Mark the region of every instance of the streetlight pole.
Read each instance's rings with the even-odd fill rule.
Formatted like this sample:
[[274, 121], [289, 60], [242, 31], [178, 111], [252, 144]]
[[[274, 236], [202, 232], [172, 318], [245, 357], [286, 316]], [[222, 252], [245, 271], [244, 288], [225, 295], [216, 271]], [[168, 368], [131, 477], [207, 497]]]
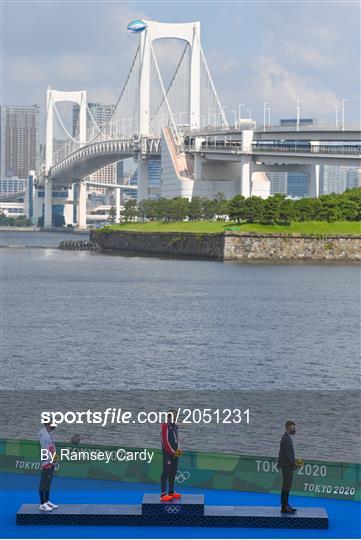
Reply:
[[268, 102], [264, 102], [263, 107], [263, 130], [265, 133], [266, 129], [266, 112], [269, 112], [270, 108], [269, 110], [270, 103]]
[[335, 106], [334, 104], [335, 112], [335, 127], [337, 128], [339, 127], [338, 120], [338, 115], [339, 107], [337, 103]]
[[271, 128], [271, 107], [269, 103], [268, 112], [268, 127]]
[[300, 108], [301, 100], [297, 100], [296, 115], [296, 130], [299, 131], [300, 121]]
[[252, 110], [250, 109], [245, 110], [249, 113], [249, 120], [252, 120], [252, 115], [251, 117]]
[[238, 116], [240, 120], [242, 116], [242, 109], [244, 106], [244, 104], [239, 104], [238, 107]]
[[232, 112], [234, 116], [234, 127], [236, 130], [237, 122], [237, 112], [238, 111], [234, 110]]
[[342, 98], [342, 122], [341, 120], [342, 131], [346, 130], [345, 129], [345, 102], [349, 100], [346, 98]]

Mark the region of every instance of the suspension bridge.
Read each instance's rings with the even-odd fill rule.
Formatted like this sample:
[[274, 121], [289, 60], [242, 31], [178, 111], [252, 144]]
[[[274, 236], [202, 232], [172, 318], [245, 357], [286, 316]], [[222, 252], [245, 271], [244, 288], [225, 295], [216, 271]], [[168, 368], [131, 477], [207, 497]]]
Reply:
[[[45, 142], [45, 168], [37, 175], [36, 186], [44, 192], [44, 227], [52, 227], [54, 188], [71, 194], [71, 205], [77, 205], [77, 224], [79, 228], [86, 228], [87, 177], [107, 165], [132, 157], [137, 162], [138, 178], [138, 200], [147, 199], [149, 194], [149, 159], [161, 158], [161, 195], [167, 197], [181, 196], [190, 198], [196, 195], [213, 198], [220, 191], [228, 198], [240, 193], [246, 196], [255, 195], [267, 196], [269, 189], [266, 171], [282, 168], [286, 170], [305, 170], [310, 176], [310, 195], [319, 196], [319, 164], [325, 162], [341, 164], [350, 162], [355, 165], [360, 157], [360, 132], [350, 130], [346, 140], [344, 131], [326, 130], [326, 136], [317, 132], [303, 134], [311, 149], [300, 148], [279, 144], [280, 134], [269, 129], [267, 134], [255, 129], [253, 121], [236, 130], [229, 126], [212, 78], [201, 43], [199, 22], [181, 23], [165, 23], [154, 21], [133, 21], [127, 28], [139, 34], [139, 41], [127, 75], [109, 120], [99, 126], [88, 105], [86, 90], [72, 91], [47, 90], [47, 100]], [[175, 39], [183, 43], [166, 78], [157, 51], [157, 40]], [[79, 110], [76, 126], [71, 134], [62, 118], [57, 105], [63, 102], [77, 103]], [[54, 150], [54, 127], [55, 119], [68, 138], [63, 147]], [[292, 136], [295, 141], [300, 137], [300, 132], [290, 129], [282, 139]], [[340, 143], [337, 154], [330, 149], [329, 141]], [[345, 140], [352, 147], [346, 155]], [[119, 196], [117, 195], [117, 217], [119, 218]], [[116, 186], [117, 193], [124, 186]]]

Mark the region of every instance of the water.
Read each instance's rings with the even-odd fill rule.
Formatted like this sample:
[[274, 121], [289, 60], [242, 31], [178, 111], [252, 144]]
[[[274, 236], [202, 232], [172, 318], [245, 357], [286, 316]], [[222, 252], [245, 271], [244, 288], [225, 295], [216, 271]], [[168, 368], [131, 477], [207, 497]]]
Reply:
[[[22, 246], [2, 249], [2, 291], [4, 314], [2, 328], [2, 387], [21, 397], [22, 389], [51, 391], [52, 395], [76, 395], [81, 391], [102, 391], [104, 405], [108, 391], [131, 390], [137, 401], [147, 398], [147, 390], [170, 391], [174, 402], [184, 396], [196, 406], [199, 389], [207, 389], [213, 405], [232, 388], [242, 393], [242, 401], [255, 404], [263, 401], [263, 417], [273, 411], [268, 421], [274, 426], [292, 413], [306, 425], [319, 430], [315, 418], [328, 425], [321, 441], [312, 443], [311, 456], [323, 451], [324, 458], [357, 461], [359, 437], [348, 427], [350, 417], [357, 421], [359, 377], [359, 307], [360, 295], [359, 266], [350, 264], [251, 264], [106, 255], [92, 252], [70, 252], [57, 250], [56, 246], [66, 236], [54, 233], [13, 233], [2, 233], [1, 246]], [[204, 442], [202, 449], [235, 450], [219, 431]], [[251, 447], [258, 452], [266, 446], [255, 430], [249, 439]], [[344, 426], [343, 439], [332, 442], [332, 432], [337, 439]], [[287, 400], [281, 399], [282, 391], [287, 391]]]

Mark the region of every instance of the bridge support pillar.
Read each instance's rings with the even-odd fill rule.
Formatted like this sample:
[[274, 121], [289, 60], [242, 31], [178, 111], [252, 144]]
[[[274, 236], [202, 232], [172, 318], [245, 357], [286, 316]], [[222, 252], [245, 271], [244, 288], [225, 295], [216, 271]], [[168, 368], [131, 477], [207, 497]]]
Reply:
[[53, 183], [51, 179], [46, 179], [45, 183], [44, 204], [44, 228], [51, 228], [52, 226], [52, 185]]
[[86, 211], [87, 193], [86, 184], [82, 181], [80, 181], [78, 187], [78, 204], [77, 221], [77, 225], [78, 229], [86, 229]]
[[315, 197], [313, 198], [319, 197], [320, 191], [320, 165], [309, 165], [308, 168], [309, 179], [308, 184], [308, 193], [310, 197]]
[[71, 184], [68, 188], [68, 193], [67, 200], [66, 204], [64, 208], [64, 212], [65, 224], [68, 225], [72, 225], [75, 223], [73, 213], [74, 215], [74, 184]]
[[138, 194], [137, 199], [138, 203], [144, 200], [148, 200], [149, 196], [148, 187], [148, 164], [147, 160], [143, 160], [139, 158], [138, 163]]
[[202, 180], [202, 157], [198, 154], [200, 153], [195, 153], [194, 156], [194, 163], [193, 167], [194, 179], [195, 180], [199, 181]]
[[247, 198], [251, 196], [251, 187], [252, 167], [252, 163], [249, 159], [244, 159], [241, 163], [241, 167], [240, 190], [240, 194]]
[[116, 223], [120, 223], [120, 188], [116, 188], [115, 191], [115, 211], [116, 209], [115, 221]]

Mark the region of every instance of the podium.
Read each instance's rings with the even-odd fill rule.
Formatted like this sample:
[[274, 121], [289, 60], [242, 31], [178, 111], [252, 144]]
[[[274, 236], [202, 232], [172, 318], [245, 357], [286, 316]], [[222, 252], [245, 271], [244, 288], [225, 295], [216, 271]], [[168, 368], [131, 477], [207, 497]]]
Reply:
[[145, 494], [142, 503], [142, 515], [145, 516], [191, 516], [195, 518], [202, 518], [204, 515], [204, 495], [184, 495], [181, 499], [166, 503], [160, 501], [158, 495], [150, 494]]
[[80, 525], [169, 526], [224, 527], [272, 528], [313, 529], [328, 529], [328, 516], [325, 508], [299, 508], [295, 514], [282, 514], [279, 507], [259, 506], [220, 506], [204, 505], [204, 495], [183, 495], [181, 499], [169, 502], [161, 502], [158, 494], [144, 494], [142, 504], [128, 505], [93, 505], [65, 504], [50, 512], [43, 512], [38, 510], [38, 505], [30, 504], [23, 504], [19, 509], [16, 515], [16, 525]]

